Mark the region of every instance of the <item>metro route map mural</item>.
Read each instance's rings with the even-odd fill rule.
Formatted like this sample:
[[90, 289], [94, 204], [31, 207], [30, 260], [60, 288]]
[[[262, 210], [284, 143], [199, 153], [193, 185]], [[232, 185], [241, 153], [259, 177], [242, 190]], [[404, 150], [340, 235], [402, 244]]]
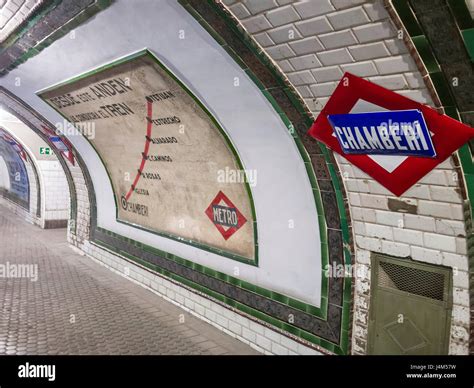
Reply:
[[223, 171], [243, 171], [242, 165], [235, 150], [223, 130], [201, 102], [148, 50], [138, 53], [39, 92], [40, 97], [72, 123], [84, 133], [93, 133], [88, 139], [103, 161], [113, 186], [117, 209], [117, 220], [140, 228], [239, 260], [255, 264], [257, 259], [255, 218], [250, 187], [245, 179], [237, 182], [219, 179]]

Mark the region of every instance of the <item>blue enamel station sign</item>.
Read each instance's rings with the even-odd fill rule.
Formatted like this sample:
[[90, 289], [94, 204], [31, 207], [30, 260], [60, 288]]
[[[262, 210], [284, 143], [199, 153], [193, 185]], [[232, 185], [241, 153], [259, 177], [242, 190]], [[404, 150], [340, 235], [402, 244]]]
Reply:
[[416, 109], [411, 110], [387, 111], [364, 113], [331, 114], [326, 117], [333, 128], [335, 134], [344, 153], [349, 154], [360, 154], [397, 155], [435, 158], [436, 154], [430, 134], [421, 111]]

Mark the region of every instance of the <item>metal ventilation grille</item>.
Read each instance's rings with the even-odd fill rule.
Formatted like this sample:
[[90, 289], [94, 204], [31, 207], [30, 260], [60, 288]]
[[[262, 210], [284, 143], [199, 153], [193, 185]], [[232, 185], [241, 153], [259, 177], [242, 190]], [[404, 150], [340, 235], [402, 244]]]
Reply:
[[426, 271], [381, 261], [380, 264], [378, 274], [378, 282], [380, 286], [394, 289], [429, 298], [440, 301], [444, 301], [445, 276], [440, 273]]

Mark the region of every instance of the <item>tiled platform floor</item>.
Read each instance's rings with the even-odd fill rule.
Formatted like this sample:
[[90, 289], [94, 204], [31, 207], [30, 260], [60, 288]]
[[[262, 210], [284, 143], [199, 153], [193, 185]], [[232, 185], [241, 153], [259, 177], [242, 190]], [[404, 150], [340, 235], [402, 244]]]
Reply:
[[101, 266], [90, 259], [76, 253], [66, 244], [66, 229], [44, 230], [23, 221], [0, 204], [0, 265], [13, 264], [38, 264], [38, 279], [35, 283], [29, 278], [0, 278], [0, 354], [198, 354], [209, 355], [232, 354], [257, 354], [250, 347], [189, 314], [158, 296]]

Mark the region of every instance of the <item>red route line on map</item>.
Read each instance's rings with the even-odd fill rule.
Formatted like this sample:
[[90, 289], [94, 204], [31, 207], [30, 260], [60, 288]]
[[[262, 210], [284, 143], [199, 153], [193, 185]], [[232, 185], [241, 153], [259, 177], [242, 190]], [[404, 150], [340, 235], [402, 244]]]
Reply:
[[147, 100], [147, 123], [146, 140], [144, 150], [142, 154], [142, 158], [141, 163], [136, 176], [128, 192], [125, 197], [125, 199], [127, 202], [134, 191], [139, 180], [147, 159], [148, 154], [150, 145], [151, 132], [152, 128], [152, 106], [153, 102]]

